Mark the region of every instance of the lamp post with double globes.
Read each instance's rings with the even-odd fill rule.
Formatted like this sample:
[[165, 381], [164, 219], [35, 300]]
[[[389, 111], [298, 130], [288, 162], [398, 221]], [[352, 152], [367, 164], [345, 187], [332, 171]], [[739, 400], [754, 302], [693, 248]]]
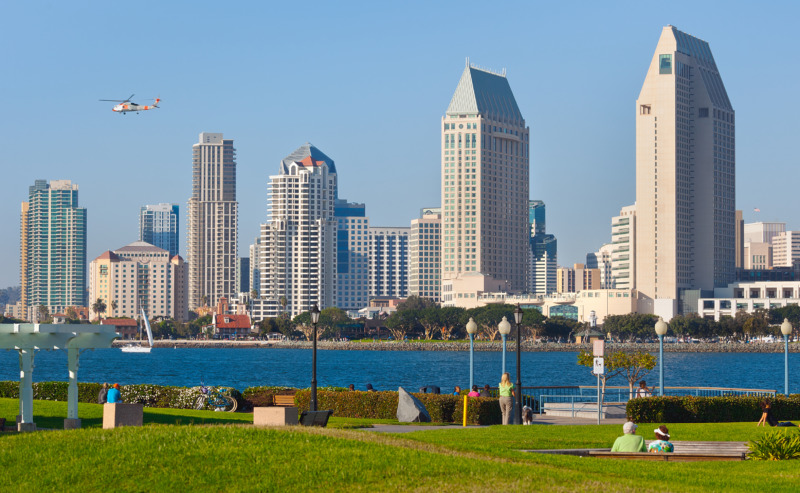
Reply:
[[663, 338], [666, 333], [668, 329], [668, 325], [664, 322], [662, 317], [659, 318], [655, 325], [655, 331], [659, 338], [659, 395], [662, 396], [664, 395], [664, 383], [663, 378], [664, 374], [663, 367]]
[[317, 411], [317, 376], [316, 372], [317, 364], [317, 325], [319, 320], [320, 312], [316, 302], [311, 309], [310, 314], [313, 327], [312, 351], [312, 370], [311, 393], [310, 411]]
[[506, 346], [507, 336], [510, 332], [511, 328], [510, 324], [505, 316], [503, 316], [502, 321], [498, 324], [498, 328], [502, 338], [502, 370], [501, 375], [506, 372]]
[[516, 335], [517, 337], [517, 378], [516, 382], [517, 400], [516, 404], [517, 406], [517, 424], [523, 424], [522, 417], [522, 396], [521, 369], [521, 324], [523, 317], [523, 311], [518, 303], [514, 313], [517, 331]]
[[468, 333], [470, 340], [470, 368], [469, 389], [471, 392], [473, 385], [473, 381], [474, 361], [473, 357], [474, 345], [474, 336], [477, 331], [477, 324], [471, 316], [466, 326], [466, 329]]
[[792, 326], [786, 317], [781, 325], [781, 331], [784, 337], [785, 347], [785, 395], [788, 396], [789, 394], [789, 377], [788, 354], [788, 339], [792, 332]]

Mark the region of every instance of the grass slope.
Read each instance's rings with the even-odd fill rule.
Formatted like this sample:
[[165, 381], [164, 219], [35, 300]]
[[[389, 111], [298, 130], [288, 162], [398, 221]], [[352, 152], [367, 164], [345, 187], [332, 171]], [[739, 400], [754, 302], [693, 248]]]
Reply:
[[[252, 415], [180, 410], [146, 409], [145, 428], [99, 429], [103, 406], [81, 403], [80, 412], [86, 429], [22, 434], [0, 433], [0, 466], [11, 480], [4, 483], [3, 491], [30, 491], [53, 490], [76, 491], [115, 489], [125, 491], [186, 490], [211, 491], [375, 491], [487, 491], [723, 491], [795, 491], [800, 478], [797, 462], [741, 462], [657, 463], [593, 459], [526, 453], [520, 449], [608, 447], [620, 431], [620, 425], [495, 427], [418, 431], [406, 434], [389, 435], [363, 431], [291, 427], [261, 430], [246, 425]], [[764, 434], [751, 423], [724, 424], [681, 424], [670, 427], [674, 440], [750, 440]], [[62, 427], [66, 403], [35, 401], [36, 424]], [[0, 415], [12, 421], [17, 411], [17, 400], [1, 399]], [[644, 436], [656, 426], [644, 424], [639, 429]], [[341, 425], [358, 424], [342, 418]], [[220, 426], [196, 426], [228, 422]], [[183, 424], [177, 426], [150, 423]]]

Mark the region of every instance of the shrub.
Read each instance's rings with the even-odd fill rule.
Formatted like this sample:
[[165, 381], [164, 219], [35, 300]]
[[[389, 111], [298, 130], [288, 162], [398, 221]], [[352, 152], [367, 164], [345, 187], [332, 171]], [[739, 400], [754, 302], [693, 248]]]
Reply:
[[243, 400], [240, 404], [244, 410], [251, 410], [255, 407], [259, 407], [274, 406], [274, 401], [273, 397], [276, 395], [288, 395], [296, 393], [296, 389], [285, 387], [261, 386], [259, 387], [247, 387], [242, 393]]
[[749, 446], [750, 450], [749, 458], [756, 460], [779, 460], [800, 459], [800, 433], [796, 429], [776, 429], [767, 431], [761, 439], [751, 441]]
[[[626, 406], [627, 417], [634, 422], [645, 422], [654, 423], [661, 422], [682, 423], [705, 422], [737, 422], [758, 421], [762, 413], [759, 403], [764, 398], [755, 396], [721, 396], [717, 397], [669, 396], [631, 399]], [[771, 397], [773, 415], [780, 420], [800, 419], [800, 395], [792, 395], [788, 397], [781, 396]]]
[[[317, 390], [318, 409], [331, 409], [337, 417], [381, 419], [396, 419], [398, 400], [398, 392], [390, 391], [374, 392]], [[428, 412], [433, 422], [460, 423], [463, 418], [463, 397], [446, 394], [413, 393], [420, 400]], [[468, 407], [468, 423], [485, 425], [490, 424], [498, 424], [502, 421], [497, 398], [471, 398]], [[298, 408], [301, 412], [309, 409], [310, 389], [298, 390], [295, 398]]]

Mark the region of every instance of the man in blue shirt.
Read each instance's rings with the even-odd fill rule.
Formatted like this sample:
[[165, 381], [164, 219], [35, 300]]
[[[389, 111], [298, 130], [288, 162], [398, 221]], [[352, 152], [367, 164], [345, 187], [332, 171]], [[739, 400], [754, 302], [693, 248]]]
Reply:
[[120, 390], [119, 391], [120, 386], [116, 382], [108, 392], [107, 397], [107, 403], [120, 403], [122, 402]]

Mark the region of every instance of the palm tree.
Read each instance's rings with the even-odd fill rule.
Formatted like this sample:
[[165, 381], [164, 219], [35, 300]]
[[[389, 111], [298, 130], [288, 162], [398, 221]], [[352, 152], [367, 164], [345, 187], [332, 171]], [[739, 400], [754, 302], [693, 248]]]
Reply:
[[112, 300], [110, 305], [111, 311], [112, 316], [118, 307], [118, 304], [116, 300]]
[[100, 316], [106, 311], [107, 307], [105, 301], [101, 298], [97, 298], [97, 300], [92, 304], [91, 309]]

